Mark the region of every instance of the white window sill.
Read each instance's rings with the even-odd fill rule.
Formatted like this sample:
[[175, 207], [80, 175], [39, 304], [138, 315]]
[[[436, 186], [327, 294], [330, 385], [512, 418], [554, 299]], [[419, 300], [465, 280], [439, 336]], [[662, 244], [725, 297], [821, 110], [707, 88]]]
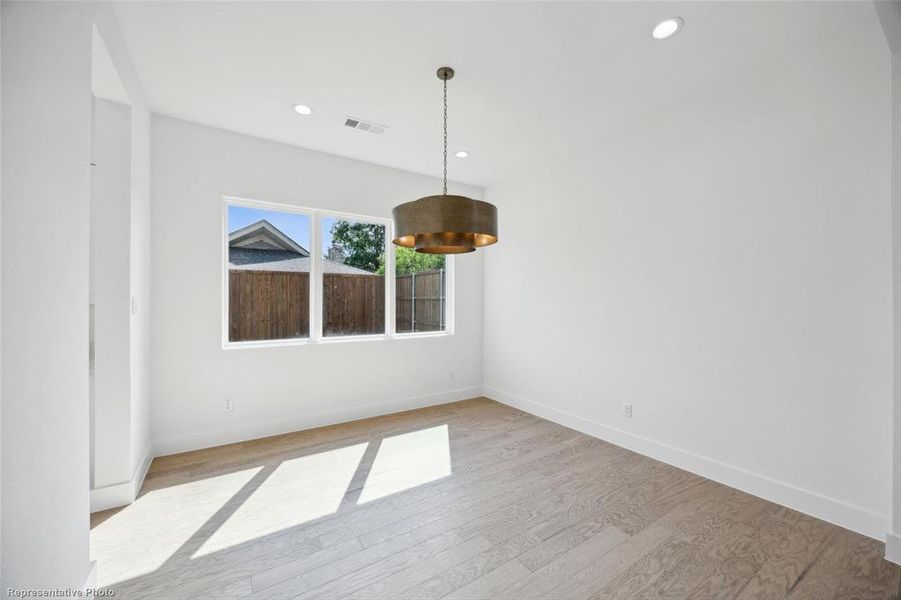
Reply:
[[439, 332], [415, 332], [394, 334], [343, 336], [326, 337], [316, 340], [305, 338], [277, 340], [267, 340], [236, 342], [225, 342], [222, 346], [222, 350], [236, 350], [260, 348], [271, 348], [342, 343], [364, 342], [430, 338], [450, 337], [454, 333], [445, 331]]
[[397, 333], [393, 335], [393, 339], [414, 339], [436, 337], [443, 337], [452, 336], [453, 332], [443, 331], [438, 331], [436, 332], [417, 332]]

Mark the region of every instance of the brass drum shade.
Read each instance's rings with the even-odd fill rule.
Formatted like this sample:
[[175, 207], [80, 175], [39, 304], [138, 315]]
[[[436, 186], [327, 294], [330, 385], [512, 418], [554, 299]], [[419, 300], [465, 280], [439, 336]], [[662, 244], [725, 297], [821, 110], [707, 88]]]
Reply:
[[416, 252], [438, 254], [450, 254], [471, 252], [478, 248], [497, 242], [497, 208], [490, 203], [456, 195], [436, 195], [425, 197], [396, 206], [392, 211], [394, 220], [396, 237], [392, 242], [399, 246], [415, 248]]

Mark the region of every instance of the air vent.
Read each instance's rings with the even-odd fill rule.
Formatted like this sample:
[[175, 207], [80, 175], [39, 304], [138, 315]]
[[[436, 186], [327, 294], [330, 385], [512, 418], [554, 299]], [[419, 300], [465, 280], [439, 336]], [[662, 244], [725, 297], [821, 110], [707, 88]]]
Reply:
[[345, 126], [374, 134], [383, 134], [387, 126], [365, 121], [354, 117], [346, 117]]

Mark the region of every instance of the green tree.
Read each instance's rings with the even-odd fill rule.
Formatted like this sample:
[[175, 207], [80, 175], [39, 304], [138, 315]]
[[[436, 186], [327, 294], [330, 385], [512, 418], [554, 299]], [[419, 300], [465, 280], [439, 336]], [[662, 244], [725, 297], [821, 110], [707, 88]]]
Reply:
[[[345, 264], [381, 274], [385, 273], [385, 261], [384, 226], [365, 223], [354, 223], [342, 220], [334, 223], [330, 229], [333, 242], [341, 244], [345, 253]], [[396, 247], [396, 273], [400, 275], [432, 270], [440, 270], [445, 268], [445, 255], [416, 253], [412, 248]]]
[[396, 271], [398, 275], [403, 275], [431, 270], [439, 270], [445, 268], [445, 255], [419, 253], [410, 248], [402, 247], [397, 247], [395, 258]]
[[[404, 275], [432, 270], [440, 270], [445, 268], [445, 255], [440, 255], [417, 253], [414, 249], [403, 247], [395, 247], [396, 252], [395, 257], [395, 266], [397, 275]], [[380, 258], [380, 264], [376, 272], [383, 275], [385, 271], [384, 253]]]
[[341, 220], [334, 223], [331, 228], [331, 234], [333, 241], [342, 245], [346, 256], [344, 263], [359, 268], [372, 272], [377, 271], [383, 262], [385, 229], [383, 225], [363, 223], [354, 223]]

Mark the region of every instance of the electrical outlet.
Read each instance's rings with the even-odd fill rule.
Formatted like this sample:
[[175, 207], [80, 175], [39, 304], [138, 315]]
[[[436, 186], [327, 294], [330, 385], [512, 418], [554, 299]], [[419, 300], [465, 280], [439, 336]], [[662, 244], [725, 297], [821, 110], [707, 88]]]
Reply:
[[629, 418], [633, 417], [632, 416], [632, 403], [623, 403], [621, 407], [621, 412], [622, 416]]
[[229, 398], [226, 398], [224, 402], [224, 411], [226, 412], [230, 412], [232, 411], [234, 407], [234, 403], [233, 399]]
[[456, 371], [454, 370], [450, 370], [448, 373], [448, 379], [451, 380], [451, 381], [456, 380]]

